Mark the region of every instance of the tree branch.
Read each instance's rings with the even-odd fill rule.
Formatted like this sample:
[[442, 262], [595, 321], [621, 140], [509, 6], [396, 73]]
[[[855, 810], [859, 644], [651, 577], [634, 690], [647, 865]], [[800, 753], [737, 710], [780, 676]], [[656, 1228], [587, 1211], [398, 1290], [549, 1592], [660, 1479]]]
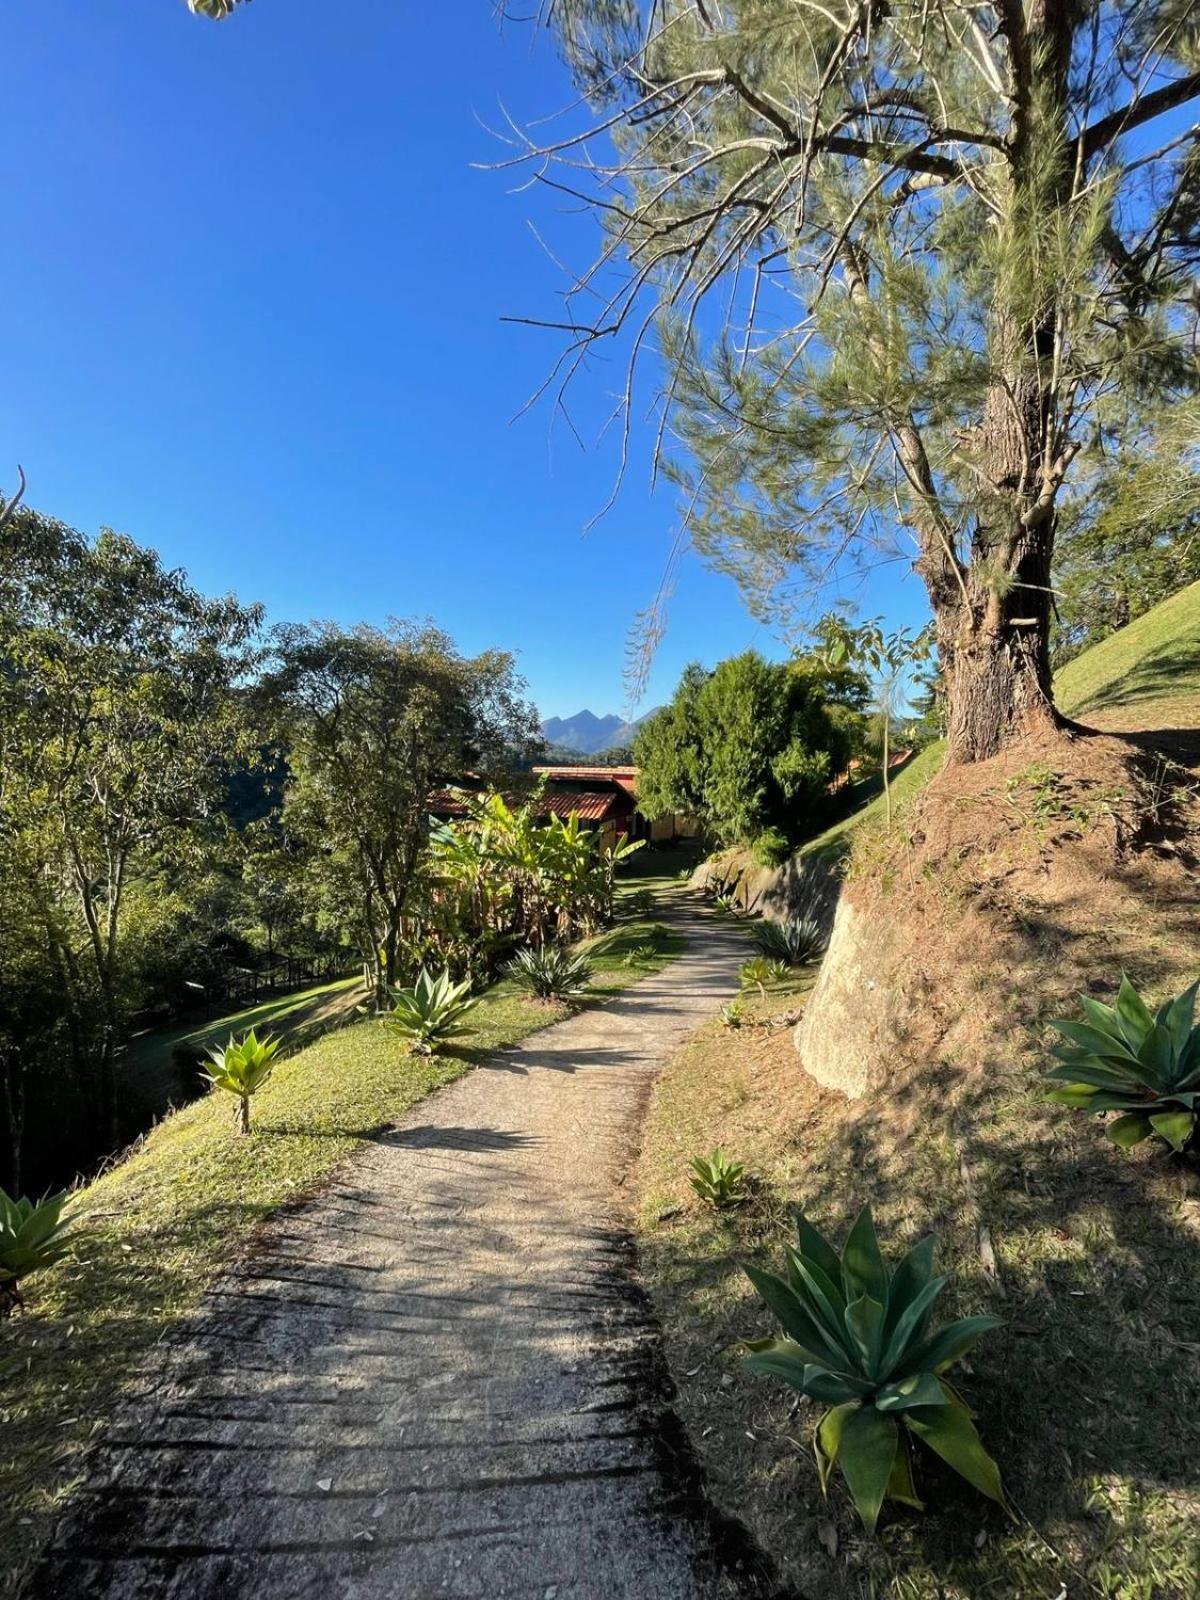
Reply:
[[1200, 70], [1177, 80], [1135, 100], [1095, 122], [1080, 135], [1084, 158], [1088, 159], [1105, 147], [1122, 134], [1200, 95]]

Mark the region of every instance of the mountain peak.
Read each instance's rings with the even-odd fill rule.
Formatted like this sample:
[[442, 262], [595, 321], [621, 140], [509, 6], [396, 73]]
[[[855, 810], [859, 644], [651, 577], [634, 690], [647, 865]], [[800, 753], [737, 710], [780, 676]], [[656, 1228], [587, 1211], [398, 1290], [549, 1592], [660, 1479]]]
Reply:
[[573, 716], [566, 718], [551, 717], [542, 722], [541, 731], [547, 742], [586, 754], [592, 754], [619, 745], [631, 743], [637, 729], [646, 717], [630, 722], [613, 713], [600, 716], [585, 707]]

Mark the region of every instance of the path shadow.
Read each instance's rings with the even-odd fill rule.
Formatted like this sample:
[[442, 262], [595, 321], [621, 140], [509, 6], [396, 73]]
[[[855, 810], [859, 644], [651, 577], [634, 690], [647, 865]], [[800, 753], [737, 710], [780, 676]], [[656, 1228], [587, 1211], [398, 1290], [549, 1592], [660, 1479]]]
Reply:
[[536, 1146], [542, 1142], [538, 1137], [524, 1133], [483, 1127], [424, 1125], [390, 1132], [384, 1141], [389, 1144], [424, 1149], [440, 1148], [467, 1151], [513, 1151]]

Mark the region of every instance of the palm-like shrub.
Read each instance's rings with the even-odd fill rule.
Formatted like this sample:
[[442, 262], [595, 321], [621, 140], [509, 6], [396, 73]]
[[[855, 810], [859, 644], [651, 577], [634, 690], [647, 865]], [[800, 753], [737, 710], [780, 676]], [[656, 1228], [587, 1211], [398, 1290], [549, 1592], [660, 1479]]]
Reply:
[[74, 1219], [64, 1214], [69, 1197], [65, 1191], [36, 1202], [23, 1198], [13, 1199], [0, 1187], [0, 1320], [25, 1304], [19, 1287], [26, 1277], [54, 1264], [71, 1248], [75, 1235]]
[[564, 1000], [577, 997], [586, 989], [592, 975], [592, 965], [585, 956], [560, 943], [550, 943], [538, 948], [522, 949], [507, 965], [505, 971], [517, 986], [543, 1000]]
[[758, 948], [769, 958], [780, 960], [791, 966], [797, 966], [814, 959], [824, 951], [827, 941], [819, 924], [811, 918], [796, 918], [780, 922], [764, 920], [754, 926], [753, 935]]
[[447, 968], [435, 978], [423, 967], [412, 988], [392, 990], [393, 1010], [389, 1019], [390, 1024], [412, 1043], [414, 1049], [423, 1054], [432, 1054], [439, 1044], [465, 1030], [464, 1016], [479, 1002], [471, 995], [469, 981], [454, 983]]
[[922, 1509], [912, 1475], [912, 1444], [920, 1440], [983, 1494], [1004, 1503], [999, 1469], [983, 1448], [965, 1404], [943, 1375], [999, 1320], [989, 1316], [968, 1317], [931, 1332], [932, 1307], [948, 1280], [933, 1276], [934, 1238], [924, 1239], [890, 1272], [882, 1258], [869, 1206], [858, 1216], [840, 1256], [810, 1223], [798, 1217], [798, 1244], [786, 1251], [786, 1278], [746, 1266], [752, 1284], [783, 1326], [785, 1337], [750, 1342], [747, 1364], [754, 1371], [778, 1378], [828, 1407], [816, 1429], [816, 1452], [823, 1490], [837, 1464], [868, 1531], [873, 1531], [885, 1497]]
[[728, 1209], [741, 1203], [746, 1197], [745, 1168], [744, 1163], [732, 1161], [718, 1147], [707, 1157], [696, 1157], [691, 1161], [692, 1173], [689, 1180], [694, 1190], [705, 1203], [717, 1210]]
[[1082, 1020], [1062, 1018], [1049, 1023], [1069, 1041], [1051, 1050], [1060, 1063], [1046, 1075], [1055, 1086], [1046, 1093], [1049, 1101], [1094, 1113], [1119, 1112], [1106, 1128], [1107, 1136], [1125, 1150], [1157, 1133], [1179, 1152], [1195, 1136], [1200, 1112], [1200, 1028], [1193, 1025], [1198, 983], [1151, 1013], [1127, 976], [1123, 976], [1115, 1007], [1081, 994]]
[[211, 1086], [236, 1096], [236, 1123], [239, 1134], [250, 1133], [250, 1100], [270, 1079], [281, 1040], [270, 1035], [260, 1040], [252, 1029], [239, 1039], [232, 1034], [224, 1047], [209, 1050], [210, 1064], [204, 1075]]

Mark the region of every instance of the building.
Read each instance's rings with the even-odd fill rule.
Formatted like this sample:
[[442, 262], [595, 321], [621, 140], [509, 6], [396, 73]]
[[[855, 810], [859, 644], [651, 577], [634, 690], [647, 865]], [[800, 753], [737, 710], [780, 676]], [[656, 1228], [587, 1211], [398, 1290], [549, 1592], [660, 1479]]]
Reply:
[[637, 809], [638, 768], [633, 765], [618, 767], [563, 766], [535, 766], [532, 772], [545, 783], [544, 802], [548, 810], [564, 817], [575, 811], [585, 825], [597, 827], [613, 839], [623, 834], [634, 840], [642, 839], [657, 843], [697, 837], [701, 831], [697, 819], [673, 815], [652, 822]]

